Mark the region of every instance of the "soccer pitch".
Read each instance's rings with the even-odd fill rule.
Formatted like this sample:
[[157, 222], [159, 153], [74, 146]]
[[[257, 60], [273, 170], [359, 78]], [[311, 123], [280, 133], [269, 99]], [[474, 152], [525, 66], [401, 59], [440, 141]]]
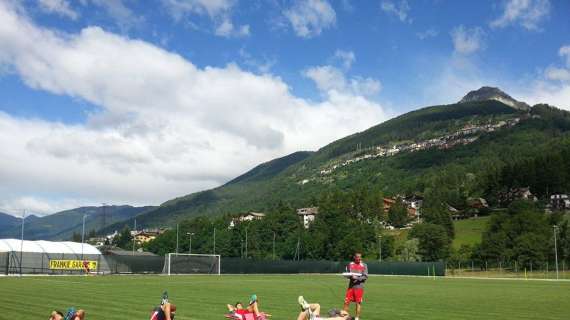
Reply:
[[[0, 278], [0, 304], [2, 308], [0, 319], [46, 319], [52, 309], [64, 310], [71, 305], [87, 310], [87, 320], [98, 319], [112, 320], [139, 319], [148, 319], [151, 309], [159, 303], [162, 292], [167, 289], [171, 300], [178, 308], [176, 319], [221, 320], [226, 310], [225, 304], [239, 301], [247, 303], [250, 294], [257, 293], [262, 310], [272, 314], [274, 320], [287, 319], [295, 320], [299, 310], [296, 300], [298, 295], [304, 295], [307, 300], [320, 303], [325, 310], [335, 307], [341, 308], [346, 282], [342, 277], [333, 275], [224, 275], [220, 276], [77, 276], [8, 277]], [[393, 277], [371, 276], [367, 283], [362, 319], [568, 319], [570, 312], [570, 282], [507, 280], [494, 280], [412, 277]]]

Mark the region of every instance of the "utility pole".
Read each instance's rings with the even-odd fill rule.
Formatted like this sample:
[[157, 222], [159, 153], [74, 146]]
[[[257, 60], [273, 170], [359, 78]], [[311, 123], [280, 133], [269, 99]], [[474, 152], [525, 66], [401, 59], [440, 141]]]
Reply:
[[176, 254], [178, 254], [179, 250], [179, 225], [177, 222], [176, 227]]
[[382, 253], [381, 240], [382, 236], [380, 235], [378, 235], [378, 239], [379, 255], [379, 262], [382, 262]]
[[555, 255], [556, 271], [556, 275], [557, 281], [559, 278], [558, 259], [557, 250], [557, 226], [555, 225], [553, 226], [554, 238]]
[[188, 235], [190, 240], [189, 241], [189, 254], [193, 253], [192, 252], [192, 237], [194, 234], [195, 233], [187, 232], [187, 236]]
[[216, 229], [214, 226], [213, 241], [213, 253], [215, 256], [216, 248]]
[[248, 227], [246, 227], [245, 240], [245, 257], [247, 260], [248, 254]]
[[274, 230], [273, 235], [273, 246], [272, 244], [273, 250], [273, 260], [275, 260], [276, 256], [275, 250], [275, 246], [276, 234]]
[[135, 253], [135, 249], [136, 243], [135, 238], [137, 234], [137, 230], [136, 217], [134, 220], [134, 227], [133, 238], [132, 255], [136, 254]]
[[22, 275], [23, 255], [24, 236], [25, 218], [26, 214], [26, 210], [24, 208], [22, 218], [21, 239], [20, 254], [20, 276]]
[[83, 215], [82, 224], [82, 238], [81, 255], [81, 259], [84, 260], [84, 244], [85, 226], [85, 220], [87, 215], [85, 214]]

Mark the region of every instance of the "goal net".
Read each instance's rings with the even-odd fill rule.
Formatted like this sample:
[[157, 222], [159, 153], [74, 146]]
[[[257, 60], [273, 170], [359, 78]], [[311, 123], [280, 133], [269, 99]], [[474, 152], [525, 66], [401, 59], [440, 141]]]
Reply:
[[169, 253], [165, 258], [165, 264], [163, 270], [163, 274], [217, 274], [219, 275], [221, 271], [221, 259], [220, 255], [202, 254], [193, 254]]

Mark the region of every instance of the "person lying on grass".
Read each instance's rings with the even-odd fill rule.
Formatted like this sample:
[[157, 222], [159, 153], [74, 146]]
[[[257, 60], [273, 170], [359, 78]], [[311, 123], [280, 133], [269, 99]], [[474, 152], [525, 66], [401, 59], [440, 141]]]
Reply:
[[168, 293], [165, 291], [162, 296], [161, 305], [153, 309], [152, 313], [151, 314], [150, 320], [174, 320], [175, 315], [176, 311], [176, 306], [168, 301]]
[[64, 316], [62, 312], [60, 311], [55, 310], [51, 312], [49, 320], [64, 320]]
[[227, 307], [230, 313], [226, 316], [229, 318], [239, 320], [247, 320], [251, 319], [262, 320], [272, 315], [259, 311], [259, 304], [257, 296], [253, 294], [250, 299], [250, 303], [246, 309], [241, 302], [238, 302], [234, 305], [228, 304]]
[[352, 320], [347, 311], [334, 309], [329, 312], [329, 317], [321, 317], [320, 314], [321, 306], [317, 303], [308, 303], [302, 296], [298, 296], [298, 302], [301, 307], [301, 311], [298, 316], [297, 320]]

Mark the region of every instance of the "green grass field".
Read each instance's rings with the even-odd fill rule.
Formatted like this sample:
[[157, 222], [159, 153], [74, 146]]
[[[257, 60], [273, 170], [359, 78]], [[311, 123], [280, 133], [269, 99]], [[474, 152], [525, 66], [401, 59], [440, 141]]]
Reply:
[[454, 221], [455, 232], [456, 236], [453, 242], [453, 247], [457, 249], [464, 244], [471, 246], [482, 242], [482, 234], [485, 229], [490, 218], [490, 216], [476, 218]]
[[[342, 306], [345, 279], [334, 275], [280, 275], [270, 276], [245, 275], [241, 276], [180, 276], [176, 277], [154, 276], [48, 277], [0, 278], [0, 304], [2, 308], [0, 319], [45, 319], [52, 309], [65, 309], [71, 305], [87, 310], [87, 319], [123, 320], [128, 319], [148, 319], [151, 308], [159, 302], [162, 291], [168, 289], [172, 302], [178, 305], [177, 319], [194, 319], [198, 320], [223, 319], [225, 304], [240, 301], [246, 302], [251, 292], [258, 295], [262, 309], [272, 314], [274, 319], [295, 319], [298, 312], [296, 297], [301, 294], [311, 301], [320, 302], [325, 309]], [[372, 276], [367, 283], [362, 319], [567, 319], [570, 312], [570, 282], [459, 279], [445, 278], [388, 277]]]

